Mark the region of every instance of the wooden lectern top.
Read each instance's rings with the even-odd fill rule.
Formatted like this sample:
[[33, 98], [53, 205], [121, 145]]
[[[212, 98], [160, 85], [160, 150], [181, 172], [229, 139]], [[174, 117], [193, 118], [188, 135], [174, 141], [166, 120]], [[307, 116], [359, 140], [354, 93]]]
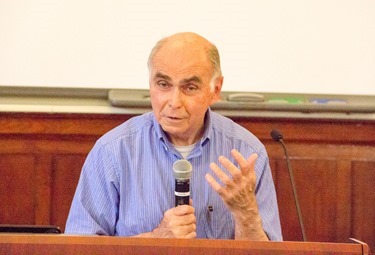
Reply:
[[66, 255], [75, 254], [86, 255], [99, 254], [106, 254], [117, 255], [121, 254], [144, 255], [154, 254], [173, 255], [183, 255], [187, 254], [202, 255], [242, 255], [246, 254], [267, 255], [327, 255], [337, 254], [354, 255], [369, 255], [369, 249], [367, 245], [363, 243], [327, 243], [305, 242], [265, 242], [255, 241], [192, 239], [193, 240], [181, 239], [134, 238], [99, 236], [78, 236], [59, 234], [54, 235], [36, 234], [0, 234], [0, 255], [17, 254], [62, 254]]

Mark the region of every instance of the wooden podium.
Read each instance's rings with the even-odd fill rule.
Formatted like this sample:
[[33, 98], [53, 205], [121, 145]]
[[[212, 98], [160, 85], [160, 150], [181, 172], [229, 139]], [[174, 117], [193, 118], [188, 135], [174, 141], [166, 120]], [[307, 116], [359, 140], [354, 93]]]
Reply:
[[52, 255], [57, 254], [70, 255], [77, 254], [82, 255], [105, 254], [116, 255], [120, 254], [143, 255], [159, 254], [164, 255], [241, 255], [247, 254], [258, 255], [336, 255], [341, 254], [350, 255], [369, 254], [369, 247], [364, 243], [327, 243], [305, 242], [261, 242], [249, 241], [195, 239], [191, 240], [181, 239], [128, 238], [124, 237], [92, 236], [77, 236], [58, 234], [54, 235], [34, 234], [0, 234], [0, 255], [19, 254], [36, 254], [40, 255], [45, 254]]

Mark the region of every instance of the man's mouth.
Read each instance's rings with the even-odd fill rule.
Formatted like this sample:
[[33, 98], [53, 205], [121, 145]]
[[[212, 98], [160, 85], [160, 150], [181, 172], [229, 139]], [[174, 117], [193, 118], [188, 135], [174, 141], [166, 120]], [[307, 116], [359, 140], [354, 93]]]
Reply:
[[180, 121], [184, 119], [183, 117], [173, 116], [169, 115], [165, 115], [166, 118], [171, 121]]

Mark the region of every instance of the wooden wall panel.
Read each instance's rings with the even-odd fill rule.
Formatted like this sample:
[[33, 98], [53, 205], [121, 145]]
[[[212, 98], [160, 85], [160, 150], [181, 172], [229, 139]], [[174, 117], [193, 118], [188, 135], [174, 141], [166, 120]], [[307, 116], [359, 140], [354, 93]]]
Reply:
[[52, 180], [51, 209], [51, 222], [61, 227], [62, 230], [64, 230], [67, 217], [79, 178], [80, 174], [80, 170], [84, 162], [86, 155], [56, 155], [54, 159], [53, 169], [52, 176]]
[[35, 224], [39, 224], [42, 225], [49, 221], [50, 217], [50, 201], [51, 187], [52, 189], [51, 182], [51, 174], [52, 158], [52, 154], [48, 153], [40, 153], [37, 149], [32, 153], [36, 158], [36, 163], [35, 176], [37, 185], [36, 189], [36, 193], [35, 216]]
[[[375, 147], [368, 145], [357, 145], [310, 143], [306, 144], [300, 143], [290, 143], [286, 142], [289, 152], [294, 173], [308, 240], [317, 241], [335, 241], [345, 242], [348, 238], [353, 237], [375, 244], [373, 232], [375, 228], [374, 206], [368, 205], [375, 202], [374, 196], [371, 188], [375, 183], [373, 175], [375, 168], [372, 164], [375, 159]], [[298, 221], [285, 160], [281, 150], [271, 143], [265, 143], [270, 155], [276, 162], [273, 167], [276, 176], [275, 180], [279, 203], [280, 214], [285, 240], [302, 240], [301, 232], [299, 228]], [[372, 223], [366, 225], [365, 220]], [[359, 174], [361, 178], [356, 177]], [[361, 229], [356, 231], [357, 227]]]
[[[336, 234], [336, 230], [335, 225], [336, 217], [339, 213], [337, 210], [336, 201], [339, 188], [336, 181], [338, 175], [336, 161], [332, 160], [293, 160], [293, 170], [302, 213], [308, 240], [315, 241], [331, 241], [335, 240]], [[289, 173], [285, 170], [280, 173], [278, 185], [279, 190], [286, 192], [284, 197], [289, 198], [293, 198], [291, 191]], [[296, 214], [294, 203], [294, 199], [290, 199], [287, 212], [283, 214], [283, 219], [289, 221], [290, 217]]]
[[[269, 154], [271, 167], [277, 193], [284, 238], [291, 241], [302, 240], [285, 160], [285, 156], [281, 145], [273, 141], [270, 136], [271, 129], [279, 129], [284, 135], [284, 140], [287, 146], [294, 172], [307, 235], [309, 241], [338, 242], [346, 242], [350, 236], [367, 242], [375, 251], [375, 195], [374, 191], [375, 177], [375, 122], [367, 121], [342, 121], [338, 120], [250, 118], [236, 117], [234, 120], [255, 134], [265, 145]], [[0, 175], [1, 179], [0, 194], [0, 224], [10, 223], [17, 224], [57, 224], [64, 230], [65, 222], [82, 166], [87, 154], [99, 137], [112, 128], [129, 119], [133, 115], [76, 114], [9, 113], [0, 113]]]
[[371, 250], [375, 252], [375, 190], [375, 160], [370, 161], [360, 161], [353, 162], [352, 175], [352, 206], [352, 235], [357, 238], [360, 238], [364, 240], [372, 240], [372, 246]]
[[11, 155], [2, 153], [0, 153], [0, 205], [0, 223], [4, 223], [33, 224], [35, 217], [35, 208], [37, 184], [35, 176], [35, 159], [32, 155], [16, 154]]

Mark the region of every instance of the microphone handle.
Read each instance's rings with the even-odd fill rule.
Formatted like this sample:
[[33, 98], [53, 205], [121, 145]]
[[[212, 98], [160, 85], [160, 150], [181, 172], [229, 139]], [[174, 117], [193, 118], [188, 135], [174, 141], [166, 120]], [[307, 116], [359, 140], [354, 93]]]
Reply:
[[183, 180], [175, 179], [175, 206], [182, 205], [189, 205], [190, 195], [190, 181], [189, 179]]
[[299, 201], [295, 184], [294, 177], [290, 161], [289, 157], [288, 152], [284, 143], [282, 139], [279, 139], [280, 142], [282, 146], [286, 157], [287, 167], [289, 172], [290, 180], [296, 208], [297, 209], [297, 213], [300, 226], [303, 239], [303, 241], [306, 241], [307, 239], [305, 232], [304, 223], [303, 224], [302, 214], [300, 208]]

